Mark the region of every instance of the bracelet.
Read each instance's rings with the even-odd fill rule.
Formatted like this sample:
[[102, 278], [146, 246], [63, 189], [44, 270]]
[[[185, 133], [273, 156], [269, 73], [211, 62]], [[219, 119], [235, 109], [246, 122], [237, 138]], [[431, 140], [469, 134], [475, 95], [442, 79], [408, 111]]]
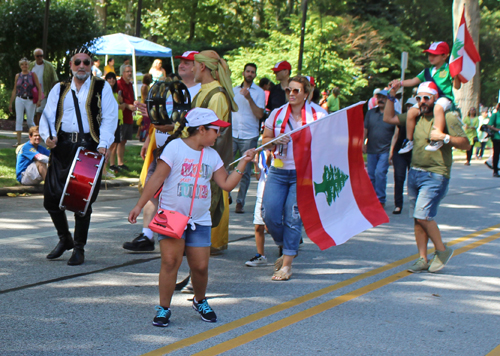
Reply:
[[393, 102], [394, 104], [396, 100], [396, 97], [391, 96], [389, 92], [387, 95], [387, 99]]
[[235, 170], [238, 174], [243, 175], [243, 171], [242, 173], [239, 169], [235, 168]]

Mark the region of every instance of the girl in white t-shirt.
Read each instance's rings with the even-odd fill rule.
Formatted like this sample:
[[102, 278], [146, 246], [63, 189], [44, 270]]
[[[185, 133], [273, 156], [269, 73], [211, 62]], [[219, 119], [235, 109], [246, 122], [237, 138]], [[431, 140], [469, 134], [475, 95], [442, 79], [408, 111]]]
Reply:
[[[157, 312], [153, 322], [154, 326], [167, 327], [171, 315], [170, 306], [177, 279], [177, 273], [185, 251], [191, 271], [191, 277], [194, 289], [193, 307], [205, 322], [217, 322], [216, 314], [208, 304], [205, 296], [208, 279], [208, 265], [211, 241], [211, 226], [210, 207], [211, 201], [210, 180], [213, 179], [220, 187], [228, 192], [235, 188], [241, 178], [246, 165], [255, 155], [255, 149], [248, 150], [233, 172], [228, 174], [218, 153], [212, 148], [219, 135], [220, 129], [227, 127], [229, 123], [220, 120], [211, 109], [195, 108], [189, 112], [176, 130], [160, 149], [161, 153], [154, 174], [150, 177], [138, 202], [129, 215], [128, 221], [135, 224], [142, 209], [147, 202], [163, 184], [159, 208], [166, 210], [173, 210], [187, 216], [189, 214], [196, 174], [198, 173], [198, 179], [191, 218], [181, 240], [159, 235], [161, 254], [161, 267], [159, 278], [160, 305], [155, 307]], [[199, 174], [196, 169], [203, 151], [202, 163]]]

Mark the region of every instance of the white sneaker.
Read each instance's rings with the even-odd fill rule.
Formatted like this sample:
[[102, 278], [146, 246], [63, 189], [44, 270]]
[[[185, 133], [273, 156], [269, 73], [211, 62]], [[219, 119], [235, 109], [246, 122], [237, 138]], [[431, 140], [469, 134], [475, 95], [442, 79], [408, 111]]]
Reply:
[[410, 152], [413, 148], [413, 141], [412, 141], [405, 139], [401, 148], [398, 152], [398, 154], [404, 154]]
[[115, 178], [115, 176], [112, 172], [108, 171], [105, 173], [105, 177], [108, 178]]
[[194, 294], [194, 291], [193, 286], [191, 280], [190, 280], [188, 284], [181, 289], [181, 293], [188, 294]]
[[244, 264], [247, 266], [252, 267], [265, 266], [268, 264], [267, 259], [265, 256], [258, 254], [257, 254]]
[[425, 148], [426, 151], [436, 151], [440, 149], [443, 145], [443, 142], [441, 141], [430, 141], [429, 146], [428, 144]]

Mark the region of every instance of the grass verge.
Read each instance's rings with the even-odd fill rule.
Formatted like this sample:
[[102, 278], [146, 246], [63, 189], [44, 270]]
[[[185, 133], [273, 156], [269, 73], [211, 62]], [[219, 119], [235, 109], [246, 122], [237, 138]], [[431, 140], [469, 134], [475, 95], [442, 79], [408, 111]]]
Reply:
[[[20, 186], [16, 179], [16, 161], [15, 148], [5, 148], [0, 150], [0, 187]], [[116, 174], [117, 178], [123, 177], [128, 178], [138, 178], [142, 169], [143, 161], [140, 155], [141, 146], [126, 146], [124, 159], [125, 163], [131, 170], [127, 172], [123, 171]]]

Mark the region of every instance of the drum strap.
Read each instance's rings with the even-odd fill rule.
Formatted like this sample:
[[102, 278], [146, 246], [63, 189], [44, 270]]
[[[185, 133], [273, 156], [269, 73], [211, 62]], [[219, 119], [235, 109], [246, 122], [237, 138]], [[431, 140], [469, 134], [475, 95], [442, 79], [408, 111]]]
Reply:
[[84, 133], [82, 121], [81, 113], [77, 97], [76, 98], [76, 94], [74, 90], [71, 90], [73, 98], [78, 124], [79, 129], [79, 133], [77, 141], [79, 143], [81, 142], [83, 137], [84, 137]]

